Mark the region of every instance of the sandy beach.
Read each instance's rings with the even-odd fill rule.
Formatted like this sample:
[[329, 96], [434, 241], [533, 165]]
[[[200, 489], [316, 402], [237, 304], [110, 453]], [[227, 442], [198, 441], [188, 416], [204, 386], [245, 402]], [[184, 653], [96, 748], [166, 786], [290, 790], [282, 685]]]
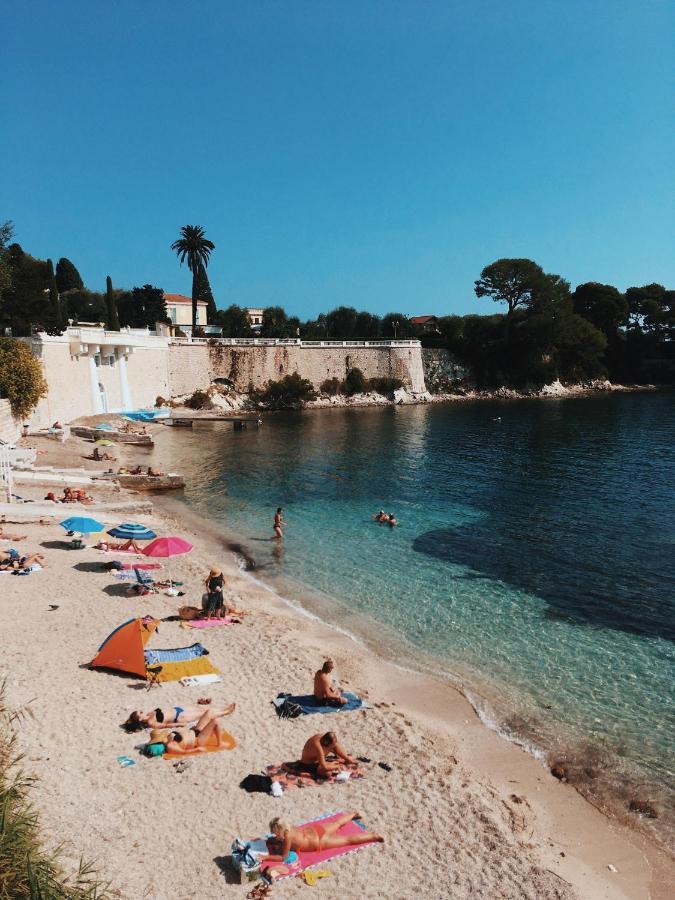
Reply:
[[[12, 525], [10, 515], [5, 530], [28, 535], [20, 550], [45, 553], [47, 568], [24, 578], [0, 575], [0, 672], [11, 704], [31, 709], [18, 731], [27, 769], [38, 777], [33, 794], [48, 848], [63, 843], [65, 863], [75, 867], [81, 855], [96, 861], [102, 878], [128, 899], [246, 896], [227, 860], [232, 839], [264, 835], [270, 818], [281, 815], [297, 823], [336, 810], [360, 810], [368, 827], [384, 835], [385, 842], [328, 864], [331, 874], [312, 889], [292, 878], [272, 888], [279, 896], [314, 891], [325, 897], [645, 898], [666, 899], [675, 874], [672, 860], [639, 834], [601, 814], [525, 752], [484, 727], [459, 691], [375, 657], [347, 636], [297, 610], [246, 576], [222, 543], [187, 513], [176, 519], [157, 510], [138, 519], [162, 534], [180, 534], [195, 543], [194, 552], [171, 561], [171, 574], [184, 582], [185, 597], [127, 597], [122, 583], [102, 571], [102, 563], [115, 557], [90, 548], [68, 553], [57, 521]], [[192, 758], [181, 773], [166, 759], [144, 759], [135, 748], [144, 736], [126, 734], [119, 726], [133, 709], [195, 702], [206, 691], [169, 682], [146, 693], [144, 681], [86, 668], [103, 639], [125, 619], [148, 614], [163, 619], [185, 603], [198, 605], [209, 564], [219, 563], [226, 577], [226, 594], [247, 612], [243, 623], [205, 631], [188, 630], [175, 621], [163, 622], [150, 647], [180, 647], [201, 639], [225, 679], [207, 690], [216, 703], [237, 702], [236, 712], [224, 722], [239, 744], [233, 751]], [[238, 782], [269, 764], [298, 758], [307, 737], [331, 727], [348, 751], [371, 758], [362, 780], [289, 792], [281, 798], [243, 792]], [[370, 709], [280, 721], [270, 701], [280, 691], [310, 693], [313, 673], [328, 655], [335, 659], [337, 681], [369, 700]], [[82, 442], [72, 441], [64, 447], [50, 446], [42, 460], [81, 465]], [[128, 754], [137, 764], [120, 769], [115, 757]], [[29, 515], [28, 505], [16, 507], [20, 518]], [[392, 766], [388, 773], [376, 765], [381, 761]], [[85, 514], [97, 516], [95, 504]], [[118, 520], [107, 515], [108, 528]]]

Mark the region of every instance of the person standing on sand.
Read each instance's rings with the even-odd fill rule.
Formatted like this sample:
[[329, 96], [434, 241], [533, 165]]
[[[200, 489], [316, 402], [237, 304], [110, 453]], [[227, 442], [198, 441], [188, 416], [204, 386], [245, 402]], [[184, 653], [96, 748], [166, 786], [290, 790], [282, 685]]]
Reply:
[[333, 672], [334, 664], [331, 659], [327, 659], [321, 668], [315, 673], [313, 694], [315, 699], [321, 701], [329, 705], [341, 706], [348, 702], [347, 698], [342, 697], [340, 689], [334, 685], [329, 676]]
[[283, 539], [282, 525], [288, 524], [283, 520], [282, 514], [283, 510], [280, 506], [275, 513], [273, 526], [276, 539]]

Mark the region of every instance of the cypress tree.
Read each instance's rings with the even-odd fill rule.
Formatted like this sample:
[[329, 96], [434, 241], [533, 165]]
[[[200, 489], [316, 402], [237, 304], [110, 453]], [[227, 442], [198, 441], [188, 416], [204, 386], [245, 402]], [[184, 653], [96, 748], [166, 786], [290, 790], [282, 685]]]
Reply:
[[83, 281], [77, 269], [71, 261], [66, 258], [60, 258], [56, 267], [56, 282], [59, 293], [63, 294], [68, 291], [74, 289], [82, 289], [84, 285]]
[[49, 306], [45, 318], [45, 328], [48, 334], [61, 334], [65, 329], [66, 325], [63, 315], [52, 260], [48, 258], [47, 263], [47, 275], [49, 294]]
[[108, 329], [112, 331], [120, 331], [120, 325], [116, 300], [113, 293], [113, 289], [111, 277], [107, 275], [106, 282], [106, 301], [108, 324]]
[[206, 270], [200, 263], [197, 276], [197, 300], [207, 302], [207, 324], [215, 324], [216, 315], [217, 311], [215, 302]]

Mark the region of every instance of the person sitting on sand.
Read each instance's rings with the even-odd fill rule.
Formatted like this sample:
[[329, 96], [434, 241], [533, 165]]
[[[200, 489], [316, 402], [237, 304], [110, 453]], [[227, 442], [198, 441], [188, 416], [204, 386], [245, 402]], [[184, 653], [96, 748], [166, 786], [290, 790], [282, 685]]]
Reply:
[[[302, 768], [316, 775], [326, 777], [333, 772], [341, 771], [343, 767], [342, 762], [351, 765], [356, 765], [356, 760], [349, 756], [343, 749], [338, 742], [334, 732], [327, 732], [323, 734], [316, 734], [309, 738], [304, 745], [301, 757]], [[326, 754], [330, 754], [338, 758], [329, 760]]]
[[283, 539], [282, 525], [287, 525], [283, 519], [282, 515], [284, 510], [279, 506], [274, 516], [274, 520], [273, 525], [275, 537], [278, 539]]
[[270, 865], [267, 872], [272, 878], [278, 874], [286, 874], [285, 867], [298, 861], [297, 853], [318, 851], [358, 845], [371, 842], [384, 842], [384, 838], [377, 833], [364, 831], [357, 834], [345, 835], [338, 834], [340, 828], [355, 819], [360, 818], [360, 813], [354, 811], [337, 816], [337, 818], [324, 824], [314, 823], [301, 826], [292, 826], [281, 818], [274, 818], [270, 823], [269, 827], [276, 839], [275, 843], [280, 844], [280, 853], [266, 856], [263, 864], [282, 863], [281, 867]]
[[195, 725], [189, 728], [181, 727], [168, 731], [161, 729], [151, 729], [149, 744], [164, 744], [165, 752], [177, 754], [200, 752], [205, 752], [206, 745], [210, 743], [210, 738], [215, 735], [217, 748], [228, 746], [217, 718], [211, 716], [208, 710]]
[[54, 422], [52, 426], [51, 426], [53, 430], [62, 430], [63, 426], [58, 420]]
[[94, 502], [94, 498], [87, 494], [86, 490], [82, 489], [78, 489], [74, 491], [74, 495], [79, 503], [83, 504], [88, 505]]
[[335, 686], [329, 677], [335, 665], [331, 659], [327, 659], [320, 670], [315, 673], [314, 682], [313, 694], [316, 699], [328, 705], [335, 705], [337, 706], [346, 704], [348, 700], [342, 696], [339, 688]]
[[142, 474], [142, 469], [141, 465], [137, 465], [137, 466], [130, 470], [129, 474], [134, 475], [138, 475]]
[[197, 723], [197, 727], [203, 728], [209, 721], [232, 714], [237, 706], [234, 702], [223, 708], [210, 708], [204, 711], [203, 706], [195, 706], [163, 708], [157, 708], [151, 711], [134, 710], [126, 721], [121, 727], [130, 734], [146, 728], [157, 729], [166, 729], [176, 726], [187, 726], [193, 723]]
[[61, 502], [65, 503], [69, 503], [76, 502], [76, 499], [73, 493], [72, 488], [68, 487], [64, 487], [63, 497]]
[[151, 466], [148, 466], [147, 473], [148, 477], [160, 477], [164, 475], [164, 473], [155, 471]]

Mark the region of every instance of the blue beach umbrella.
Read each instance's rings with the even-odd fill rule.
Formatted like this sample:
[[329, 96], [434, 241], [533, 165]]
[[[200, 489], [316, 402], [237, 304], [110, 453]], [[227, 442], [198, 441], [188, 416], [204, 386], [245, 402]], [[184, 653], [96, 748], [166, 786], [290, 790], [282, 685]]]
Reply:
[[74, 516], [63, 521], [59, 524], [67, 531], [72, 531], [84, 534], [89, 534], [99, 532], [103, 530], [104, 524], [99, 522], [93, 518]]
[[124, 523], [107, 531], [107, 534], [117, 538], [128, 540], [151, 540], [157, 537], [156, 533], [144, 525], [135, 523]]

